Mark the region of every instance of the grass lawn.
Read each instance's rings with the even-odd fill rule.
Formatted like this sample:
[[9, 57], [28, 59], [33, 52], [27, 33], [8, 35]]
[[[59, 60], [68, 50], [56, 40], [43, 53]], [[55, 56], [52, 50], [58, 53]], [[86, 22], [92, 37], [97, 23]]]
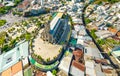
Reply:
[[6, 20], [0, 20], [0, 26], [3, 26], [6, 22]]

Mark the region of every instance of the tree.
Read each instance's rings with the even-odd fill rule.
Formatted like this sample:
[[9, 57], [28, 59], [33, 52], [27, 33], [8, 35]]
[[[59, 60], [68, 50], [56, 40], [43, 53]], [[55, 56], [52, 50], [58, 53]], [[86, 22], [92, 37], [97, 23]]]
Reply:
[[40, 27], [42, 23], [39, 21], [38, 21], [36, 25], [39, 27]]
[[12, 40], [10, 42], [10, 47], [14, 47], [16, 43], [16, 39]]
[[97, 40], [97, 43], [100, 45], [104, 45], [105, 43], [106, 42], [102, 39]]
[[91, 29], [91, 33], [90, 31], [92, 37], [95, 39], [97, 38], [96, 33], [95, 35], [96, 30], [94, 28], [92, 31]]
[[6, 20], [0, 20], [0, 26], [3, 26], [6, 22]]
[[25, 38], [28, 42], [31, 38], [31, 34], [29, 33], [28, 33], [26, 35], [25, 33]]
[[56, 76], [57, 72], [55, 69], [53, 71], [52, 69], [52, 74]]
[[5, 51], [6, 52], [10, 50], [10, 48], [8, 44], [4, 45], [2, 48], [2, 52]]
[[1, 37], [0, 38], [0, 45], [2, 48], [5, 42], [5, 37], [3, 36]]
[[86, 18], [85, 19], [86, 24], [90, 23], [91, 22], [92, 22], [90, 19]]

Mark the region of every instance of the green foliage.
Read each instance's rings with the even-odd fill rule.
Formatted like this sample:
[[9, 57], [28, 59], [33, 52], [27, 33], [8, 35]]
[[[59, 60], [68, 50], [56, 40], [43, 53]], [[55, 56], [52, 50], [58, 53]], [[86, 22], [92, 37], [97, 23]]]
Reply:
[[47, 58], [46, 61], [49, 62], [50, 60], [50, 58]]
[[8, 6], [3, 6], [5, 7], [0, 7], [0, 14], [4, 14], [8, 12], [12, 7]]
[[22, 13], [20, 12], [15, 12], [15, 11], [11, 13], [14, 15], [22, 16]]
[[[5, 14], [10, 10], [11, 10], [12, 7], [10, 6], [3, 6], [5, 7], [0, 7], [0, 14]], [[15, 2], [15, 6], [16, 6], [23, 0], [15, 0], [14, 4]]]
[[25, 21], [22, 22], [24, 26], [27, 26], [29, 24]]
[[92, 29], [90, 33], [91, 35], [95, 40], [97, 38], [96, 33], [95, 35], [96, 30], [93, 29], [93, 31]]
[[90, 19], [86, 18], [85, 19], [86, 24], [90, 23], [91, 22], [92, 22]]
[[40, 27], [42, 23], [39, 21], [38, 20], [36, 25], [39, 27]]
[[97, 40], [97, 43], [100, 45], [104, 45], [105, 43], [106, 42], [102, 39]]
[[3, 26], [6, 22], [6, 20], [0, 20], [0, 26]]
[[120, 1], [118, 0], [106, 0], [112, 4]]
[[22, 0], [16, 0], [14, 1], [15, 5], [15, 6], [19, 4]]
[[4, 45], [2, 48], [2, 53], [3, 51], [8, 52], [6, 51], [10, 50], [10, 46], [8, 45]]
[[5, 37], [3, 36], [1, 37], [0, 38], [0, 46], [4, 46], [3, 45], [5, 42]]
[[94, 4], [95, 3], [96, 4], [100, 4], [102, 2], [108, 2], [112, 4], [120, 1], [118, 0], [95, 0]]
[[0, 14], [4, 14], [8, 12], [7, 11], [4, 7], [1, 7], [0, 10]]
[[53, 71], [52, 69], [52, 74], [56, 76], [57, 75], [57, 71], [54, 69]]
[[102, 3], [102, 1], [100, 1], [99, 0], [98, 5], [101, 5]]
[[31, 34], [29, 33], [28, 33], [26, 35], [25, 33], [25, 38], [28, 42], [31, 38]]
[[10, 41], [10, 46], [13, 47], [15, 46], [17, 42], [16, 43], [16, 39]]

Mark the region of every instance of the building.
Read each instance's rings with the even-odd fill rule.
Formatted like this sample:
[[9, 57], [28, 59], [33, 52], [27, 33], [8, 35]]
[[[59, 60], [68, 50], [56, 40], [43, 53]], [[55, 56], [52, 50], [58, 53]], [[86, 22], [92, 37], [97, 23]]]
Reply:
[[119, 46], [114, 48], [113, 49], [111, 53], [118, 62], [119, 64], [120, 62], [120, 47]]
[[84, 76], [85, 74], [85, 69], [84, 60], [83, 47], [81, 44], [78, 48], [77, 46], [76, 48], [73, 52], [73, 59], [72, 64], [70, 68], [70, 74], [73, 76]]
[[44, 28], [46, 29], [44, 30], [41, 37], [42, 39], [51, 43], [60, 44], [62, 44], [68, 41], [69, 40], [70, 30], [70, 26], [68, 24], [68, 20], [66, 19], [62, 19], [63, 15], [63, 13], [58, 13], [50, 23], [51, 24], [47, 24], [51, 26], [49, 26], [45, 25], [48, 26]]
[[[14, 0], [3, 0], [3, 4], [6, 6], [14, 6], [15, 4], [14, 5]], [[1, 2], [1, 1], [0, 0], [0, 2]]]
[[30, 6], [30, 2], [27, 0], [25, 0], [21, 3], [23, 4], [18, 5], [17, 10], [21, 12], [25, 10]]
[[22, 66], [22, 62], [21, 61], [17, 63], [6, 70], [2, 72], [1, 76], [23, 76], [23, 73], [22, 68], [23, 70]]
[[[9, 51], [0, 55], [0, 63], [1, 61], [0, 66], [0, 73], [6, 70], [17, 63], [21, 60], [23, 60], [27, 58], [29, 54], [28, 51], [28, 42], [25, 42], [23, 41], [19, 43], [16, 45], [16, 47]], [[24, 64], [26, 64], [25, 62]]]
[[69, 67], [70, 69], [71, 62], [73, 55], [73, 54], [69, 52], [64, 52], [67, 54], [69, 54], [64, 56], [64, 57], [61, 61], [58, 67], [60, 67], [58, 68], [66, 74], [64, 75], [67, 75], [68, 76], [69, 72]]
[[85, 68], [84, 64], [82, 64], [74, 60], [73, 59], [71, 67], [70, 72], [73, 76], [84, 76], [85, 75], [84, 70], [85, 72]]

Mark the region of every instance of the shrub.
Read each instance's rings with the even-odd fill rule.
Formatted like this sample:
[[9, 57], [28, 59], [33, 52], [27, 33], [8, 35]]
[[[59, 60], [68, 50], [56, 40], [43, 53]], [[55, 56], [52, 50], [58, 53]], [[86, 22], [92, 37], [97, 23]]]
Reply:
[[0, 26], [3, 26], [6, 22], [6, 20], [0, 20]]

